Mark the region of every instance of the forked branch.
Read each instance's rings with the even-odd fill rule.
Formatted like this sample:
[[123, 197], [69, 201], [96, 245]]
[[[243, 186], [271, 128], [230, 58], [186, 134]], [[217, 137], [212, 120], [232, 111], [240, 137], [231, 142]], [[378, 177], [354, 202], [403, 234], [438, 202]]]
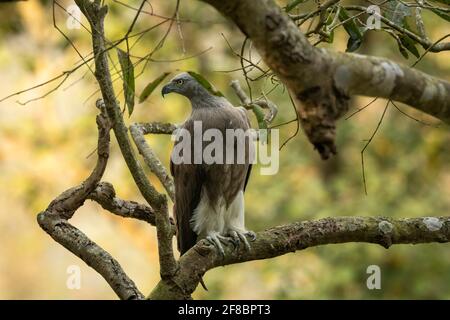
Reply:
[[[174, 227], [169, 218], [166, 198], [149, 181], [133, 150], [119, 105], [113, 89], [105, 46], [104, 23], [107, 7], [101, 5], [102, 1], [75, 0], [91, 25], [93, 46], [95, 58], [95, 73], [104, 101], [97, 104], [101, 111], [97, 119], [99, 132], [98, 147], [98, 161], [91, 175], [81, 184], [62, 193], [38, 217], [39, 225], [57, 241], [101, 274], [121, 299], [140, 299], [144, 297], [113, 257], [67, 221], [88, 198], [96, 201], [106, 209], [118, 215], [140, 219], [157, 226], [157, 231], [161, 280], [150, 294], [149, 299], [189, 299], [205, 272], [216, 267], [253, 260], [266, 259], [320, 245], [350, 242], [362, 242], [379, 244], [387, 248], [393, 244], [410, 244], [434, 242], [450, 242], [450, 217], [431, 217], [407, 219], [394, 219], [383, 217], [338, 217], [294, 223], [269, 229], [258, 233], [250, 251], [240, 248], [226, 247], [224, 259], [209, 242], [202, 240], [176, 261], [174, 257], [172, 242]], [[313, 129], [319, 128], [319, 136], [309, 136], [325, 156], [333, 151], [332, 136], [326, 135], [334, 132], [334, 122], [345, 110], [348, 94], [375, 94], [406, 102], [447, 122], [450, 118], [450, 107], [448, 103], [450, 88], [447, 82], [433, 78], [411, 69], [399, 66], [387, 60], [354, 55], [338, 54], [310, 47], [305, 38], [271, 0], [260, 0], [258, 7], [251, 0], [233, 1], [206, 0], [232, 19], [254, 42], [269, 66], [274, 70], [303, 104], [301, 111], [303, 124], [309, 134], [313, 134]], [[101, 181], [109, 155], [110, 128], [113, 129], [124, 158], [137, 186], [149, 205], [118, 199], [111, 184]], [[170, 133], [176, 128], [172, 124], [135, 124], [131, 129], [134, 141], [153, 173], [161, 180], [169, 195], [173, 198], [173, 183], [167, 171], [145, 141], [144, 135], [148, 133]], [[235, 89], [245, 105], [249, 99], [236, 84]], [[422, 97], [417, 97], [407, 89], [422, 90]], [[270, 114], [276, 113], [269, 103], [265, 102]]]
[[85, 201], [96, 189], [99, 184], [104, 172], [109, 156], [109, 148], [111, 123], [101, 100], [96, 103], [102, 112], [97, 117], [97, 122], [99, 134], [97, 151], [98, 159], [95, 168], [89, 177], [79, 185], [65, 191], [51, 202], [46, 210], [38, 214], [37, 219], [39, 224], [54, 240], [62, 245], [77, 256], [103, 276], [103, 277], [121, 299], [142, 299], [143, 295], [137, 288], [134, 283], [125, 273], [118, 262], [107, 252], [94, 242], [87, 237], [82, 231], [71, 225], [68, 221], [74, 214], [77, 209], [83, 205]]
[[107, 6], [102, 5], [102, 1], [74, 0], [88, 20], [91, 27], [93, 50], [95, 58], [95, 74], [105, 105], [108, 115], [112, 122], [114, 132], [123, 156], [133, 178], [142, 195], [148, 203], [155, 211], [155, 219], [157, 230], [161, 275], [164, 277], [174, 273], [177, 268], [177, 263], [174, 257], [172, 245], [172, 226], [170, 222], [167, 205], [167, 199], [165, 195], [158, 192], [146, 176], [144, 171], [136, 156], [131, 144], [121, 110], [114, 91], [110, 72], [105, 40], [104, 21], [107, 11]]

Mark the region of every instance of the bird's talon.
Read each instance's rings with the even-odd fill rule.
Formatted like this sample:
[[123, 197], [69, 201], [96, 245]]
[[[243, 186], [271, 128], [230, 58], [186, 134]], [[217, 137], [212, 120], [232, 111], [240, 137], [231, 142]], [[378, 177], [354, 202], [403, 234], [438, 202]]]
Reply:
[[246, 234], [247, 238], [248, 236], [251, 242], [255, 241], [257, 237], [255, 232], [251, 231], [248, 231]]
[[239, 236], [238, 236], [236, 231], [231, 231], [229, 232], [230, 238], [233, 240], [231, 240], [234, 246], [234, 249], [237, 250], [239, 248], [240, 242]]
[[217, 237], [219, 240], [221, 242], [226, 245], [231, 242], [232, 244], [232, 238], [227, 236], [217, 235]]
[[247, 239], [246, 238], [246, 233], [241, 232], [237, 232], [235, 231], [237, 235], [241, 242], [242, 241], [244, 243], [246, 251], [250, 251], [251, 249], [250, 245]]
[[235, 239], [230, 239], [230, 242], [233, 246], [233, 250], [235, 250], [239, 247], [239, 243], [234, 240]]
[[220, 236], [218, 235], [210, 235], [206, 237], [207, 240], [214, 245], [219, 252], [223, 260], [224, 257], [225, 259], [225, 252], [221, 243]]

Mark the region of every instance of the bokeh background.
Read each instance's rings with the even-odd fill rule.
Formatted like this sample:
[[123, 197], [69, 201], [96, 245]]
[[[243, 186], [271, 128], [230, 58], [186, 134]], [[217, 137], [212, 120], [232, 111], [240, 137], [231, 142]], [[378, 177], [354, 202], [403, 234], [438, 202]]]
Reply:
[[[84, 67], [77, 71], [56, 91], [38, 100], [22, 105], [25, 101], [41, 96], [54, 87], [56, 83], [18, 95], [0, 103], [0, 299], [116, 299], [115, 295], [102, 278], [80, 260], [51, 239], [37, 224], [36, 216], [60, 192], [79, 183], [89, 174], [95, 163], [95, 157], [87, 157], [96, 149], [95, 100], [100, 96], [92, 74]], [[426, 124], [410, 119], [391, 106], [365, 155], [368, 195], [363, 194], [360, 151], [379, 121], [386, 101], [381, 100], [348, 120], [339, 120], [337, 142], [339, 155], [324, 163], [301, 132], [284, 147], [280, 154], [280, 172], [274, 176], [262, 176], [254, 169], [246, 194], [246, 216], [248, 228], [256, 231], [295, 221], [345, 215], [377, 215], [401, 218], [450, 214], [450, 136], [448, 126], [400, 104], [401, 109]], [[312, 248], [273, 259], [217, 268], [207, 273], [204, 279], [210, 289], [208, 293], [199, 287], [193, 298], [224, 299], [293, 299], [450, 298], [450, 244], [406, 245], [393, 246], [388, 250], [372, 244], [341, 244]], [[74, 66], [80, 58], [52, 24], [52, 1], [28, 1], [17, 4], [0, 4], [0, 96], [4, 97], [47, 80]], [[180, 16], [182, 38], [176, 26], [172, 28], [163, 47], [153, 55], [143, 74], [136, 80], [137, 92], [164, 71], [194, 70], [204, 75], [237, 104], [238, 100], [228, 86], [230, 80], [239, 79], [244, 86], [241, 71], [227, 72], [240, 68], [239, 60], [223, 38], [238, 52], [244, 37], [213, 9], [198, 1], [181, 1]], [[155, 229], [145, 223], [113, 216], [88, 200], [71, 221], [116, 258], [144, 294], [148, 294], [159, 279]], [[175, 95], [163, 99], [156, 93], [144, 103], [137, 105], [131, 118], [126, 117], [126, 122], [167, 121], [181, 123], [191, 111], [187, 100]], [[111, 156], [104, 179], [114, 184], [120, 198], [143, 201], [134, 184], [113, 138]], [[368, 32], [359, 53], [382, 56], [411, 65], [415, 59], [405, 60], [398, 51], [396, 43], [384, 32]], [[110, 7], [106, 27], [108, 39], [118, 39], [126, 32], [135, 12], [114, 1], [107, 1]], [[426, 55], [416, 68], [450, 81], [450, 52]], [[90, 54], [90, 38], [86, 29], [67, 29], [67, 14], [56, 6], [56, 21], [82, 54]], [[280, 86], [268, 96], [279, 106], [280, 111], [275, 124], [296, 118], [289, 99]], [[167, 22], [146, 35], [133, 49], [133, 54], [143, 56], [154, 48], [168, 28]], [[450, 24], [426, 13], [424, 17], [430, 38], [437, 39], [450, 31]], [[167, 165], [171, 146], [170, 138], [158, 136], [147, 139]], [[366, 268], [370, 265], [379, 265], [382, 273], [382, 290], [368, 290]], [[73, 265], [81, 267], [81, 289], [67, 289], [67, 268]], [[175, 1], [151, 1], [154, 12], [164, 16], [172, 15]], [[162, 21], [159, 16], [143, 15], [136, 25], [137, 32]], [[269, 79], [251, 83], [254, 96], [269, 91], [272, 85]], [[335, 36], [334, 50], [345, 50], [347, 35], [341, 29]], [[296, 123], [280, 127], [282, 142], [296, 131]], [[371, 99], [358, 97], [352, 100], [352, 110], [365, 105]], [[74, 2], [59, 0], [60, 5], [66, 8]], [[136, 7], [139, 1], [126, 1]], [[123, 86], [117, 81], [117, 93]]]

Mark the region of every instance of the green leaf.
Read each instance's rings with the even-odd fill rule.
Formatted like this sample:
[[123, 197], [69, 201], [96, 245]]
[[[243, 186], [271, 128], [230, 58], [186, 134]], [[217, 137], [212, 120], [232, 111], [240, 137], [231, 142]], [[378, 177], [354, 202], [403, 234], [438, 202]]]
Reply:
[[224, 96], [221, 92], [214, 88], [214, 86], [207, 80], [201, 75], [192, 71], [188, 71], [187, 73], [192, 76], [195, 80], [212, 94], [218, 96], [222, 97]]
[[349, 52], [353, 52], [357, 50], [360, 46], [362, 42], [362, 39], [354, 38], [351, 37], [348, 39], [346, 51]]
[[407, 51], [398, 37], [396, 36], [395, 38], [397, 42], [399, 51], [406, 60], [407, 58], [408, 60], [409, 56]]
[[400, 42], [398, 42], [398, 47], [400, 52], [405, 59], [408, 59], [409, 57], [407, 50], [402, 46]]
[[255, 104], [252, 104], [252, 110], [257, 120], [259, 129], [264, 131], [260, 131], [260, 140], [267, 143], [267, 131], [268, 127], [266, 121], [264, 120], [265, 116], [264, 112], [263, 112], [262, 108]]
[[362, 42], [363, 34], [363, 32], [359, 29], [354, 20], [355, 19], [351, 19], [347, 11], [343, 8], [342, 7], [339, 13], [339, 21], [344, 22], [343, 24], [344, 28], [348, 34], [349, 38], [347, 43], [347, 47], [346, 51], [351, 52], [352, 52], [358, 49]]
[[409, 57], [407, 50], [405, 48], [399, 38], [396, 38], [396, 39], [398, 46], [399, 51], [405, 59], [408, 59]]
[[334, 39], [334, 28], [328, 35], [328, 37], [324, 40], [328, 43], [333, 43]]
[[350, 36], [351, 37], [356, 38], [360, 38], [363, 36], [362, 35], [354, 20], [350, 18], [350, 16], [346, 10], [342, 7], [339, 13], [339, 20], [342, 22], [346, 22], [343, 24], [345, 29]]
[[416, 48], [414, 40], [409, 37], [410, 36], [404, 35], [400, 35], [399, 38], [403, 46], [416, 57], [419, 58], [420, 56], [420, 54], [417, 48]]
[[381, 30], [386, 32], [396, 40], [398, 47], [399, 50], [402, 55], [406, 60], [407, 58], [408, 60], [409, 56], [407, 51], [400, 40], [399, 36], [394, 32], [392, 30], [386, 29], [381, 29]]
[[285, 10], [286, 12], [290, 12], [291, 11], [297, 6], [300, 4], [301, 4], [307, 1], [308, 0], [295, 0], [291, 1], [287, 6], [286, 4]]
[[334, 15], [330, 13], [327, 18], [326, 22], [325, 23], [327, 26], [332, 24], [332, 23], [334, 19]]
[[156, 88], [170, 73], [171, 72], [165, 72], [148, 84], [147, 85], [142, 92], [139, 98], [139, 103], [141, 103], [147, 99]]
[[[444, 19], [449, 22], [450, 22], [450, 14], [447, 13], [439, 10], [437, 9], [431, 9], [431, 11], [440, 17]], [[449, 0], [449, 4], [450, 2], [450, 0]]]
[[123, 85], [125, 98], [125, 102], [128, 108], [129, 115], [130, 117], [134, 109], [135, 84], [134, 71], [134, 67], [127, 52], [117, 48], [118, 56], [123, 78]]

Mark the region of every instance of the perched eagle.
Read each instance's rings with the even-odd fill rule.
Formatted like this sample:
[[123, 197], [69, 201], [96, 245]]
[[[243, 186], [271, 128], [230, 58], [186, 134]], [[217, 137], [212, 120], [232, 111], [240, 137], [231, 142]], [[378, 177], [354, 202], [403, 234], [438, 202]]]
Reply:
[[[162, 95], [174, 92], [186, 97], [191, 101], [192, 111], [190, 116], [181, 126], [178, 130], [178, 134], [172, 154], [170, 170], [175, 182], [175, 199], [174, 212], [177, 228], [177, 236], [178, 248], [182, 255], [193, 246], [198, 240], [206, 238], [218, 249], [221, 255], [225, 255], [222, 243], [233, 243], [236, 247], [242, 241], [247, 249], [251, 249], [247, 237], [252, 241], [256, 238], [255, 233], [246, 230], [244, 223], [244, 192], [250, 175], [253, 147], [250, 135], [226, 135], [230, 132], [249, 132], [250, 126], [245, 109], [235, 107], [221, 95], [217, 94], [188, 73], [181, 73], [175, 77], [162, 88]], [[216, 147], [214, 156], [221, 156], [223, 161], [209, 162], [201, 157], [208, 146], [214, 142]], [[183, 161], [174, 161], [174, 157], [180, 154], [174, 154], [180, 143], [184, 143], [183, 156]], [[204, 141], [208, 131], [222, 135], [221, 139], [209, 137], [211, 142]], [[190, 135], [190, 139], [185, 138], [181, 141], [180, 134], [182, 130]], [[202, 139], [196, 148], [194, 139]], [[244, 154], [244, 162], [239, 156], [239, 151]], [[195, 161], [195, 157], [200, 155], [200, 161]], [[189, 153], [191, 157], [185, 157]]]

